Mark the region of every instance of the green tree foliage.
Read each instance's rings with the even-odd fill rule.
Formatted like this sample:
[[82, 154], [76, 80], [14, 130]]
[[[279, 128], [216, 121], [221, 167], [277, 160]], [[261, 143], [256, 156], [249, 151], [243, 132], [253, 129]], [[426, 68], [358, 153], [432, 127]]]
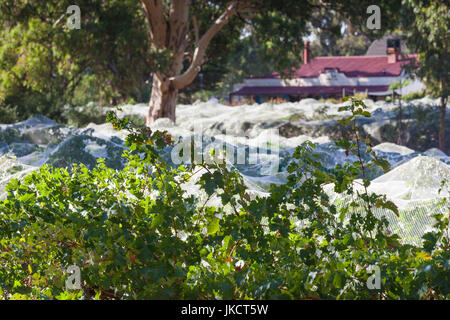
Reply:
[[356, 28], [351, 24], [349, 20], [345, 20], [339, 13], [333, 10], [326, 10], [325, 8], [320, 12], [315, 14], [314, 18], [311, 23], [312, 29], [312, 34], [316, 37], [311, 44], [311, 52], [313, 56], [341, 56], [364, 55], [368, 48], [371, 42], [371, 38], [362, 32], [363, 28]]
[[341, 35], [337, 38], [328, 38], [324, 37], [324, 33], [320, 31], [318, 39], [314, 40], [311, 44], [311, 52], [313, 57], [320, 56], [350, 56], [365, 55], [369, 46], [371, 42], [369, 40], [365, 35], [359, 34], [351, 34], [347, 32]]
[[412, 0], [403, 1], [405, 6], [404, 23], [408, 26], [407, 30], [409, 31], [408, 44], [418, 55], [419, 68], [415, 72], [424, 80], [428, 90], [435, 96], [441, 98], [441, 120], [439, 138], [439, 149], [445, 150], [445, 141], [444, 141], [446, 105], [448, 100], [449, 90], [449, 81], [450, 59], [449, 41], [450, 9], [448, 1], [430, 0], [432, 1]]
[[[266, 56], [264, 45], [255, 38], [252, 34], [248, 34], [245, 38], [238, 40], [228, 55], [226, 60], [222, 61], [222, 63], [219, 67], [216, 60], [212, 61], [204, 66], [204, 74], [207, 75], [212, 72], [217, 74], [217, 79], [209, 89], [217, 96], [228, 98], [228, 94], [234, 90], [232, 86], [243, 81], [245, 77], [252, 76], [261, 76], [266, 75], [274, 71], [270, 58]], [[198, 89], [198, 86], [194, 86]]]
[[[225, 163], [202, 164], [175, 168], [168, 165], [159, 154], [171, 140], [167, 134], [145, 128], [137, 128], [130, 122], [109, 114], [115, 128], [131, 131], [126, 141], [130, 149], [123, 154], [129, 162], [123, 172], [107, 168], [102, 160], [92, 171], [83, 166], [74, 166], [72, 171], [44, 167], [20, 181], [14, 180], [7, 186], [8, 197], [0, 203], [0, 295], [6, 299], [290, 299], [446, 299], [450, 297], [448, 215], [437, 215], [436, 230], [425, 234], [423, 247], [400, 244], [398, 235], [388, 233], [388, 222], [385, 217], [377, 218], [372, 211], [379, 206], [398, 214], [396, 206], [384, 197], [353, 189], [354, 180], [368, 164], [361, 160], [365, 151], [371, 159], [370, 165], [380, 165], [386, 171], [386, 161], [376, 158], [370, 148], [360, 149], [361, 142], [355, 130], [355, 142], [341, 141], [339, 146], [358, 156], [360, 160], [330, 170], [324, 169], [313, 152], [314, 144], [307, 142], [296, 149], [286, 185], [271, 186], [270, 196], [251, 199], [239, 172], [228, 170]], [[74, 264], [80, 267], [82, 290], [65, 291], [66, 267]], [[209, 196], [205, 200], [187, 193], [182, 184], [190, 181], [200, 168], [205, 171], [195, 184]], [[356, 116], [370, 117], [362, 101], [353, 100], [347, 109], [353, 113], [341, 123], [355, 123]], [[380, 290], [371, 290], [366, 285], [372, 273], [367, 269], [375, 264], [382, 272]], [[342, 205], [335, 204], [324, 191], [323, 184], [334, 183], [334, 190], [348, 200]], [[213, 197], [220, 199], [222, 206], [213, 206], [208, 202]], [[363, 176], [364, 188], [371, 183]]]
[[160, 61], [150, 55], [147, 40], [147, 27], [139, 4], [132, 0], [122, 1], [78, 1], [77, 5], [81, 7], [81, 29], [70, 30], [67, 25], [67, 8], [73, 3], [69, 1], [42, 1], [6, 0], [0, 3], [0, 122], [8, 122], [26, 118], [34, 113], [40, 113], [62, 121], [61, 110], [62, 105], [73, 102], [74, 93], [81, 84], [89, 83], [94, 98], [108, 103], [125, 101], [130, 98], [140, 101], [140, 89], [143, 83], [149, 76], [151, 69], [159, 66], [151, 65], [150, 61]]

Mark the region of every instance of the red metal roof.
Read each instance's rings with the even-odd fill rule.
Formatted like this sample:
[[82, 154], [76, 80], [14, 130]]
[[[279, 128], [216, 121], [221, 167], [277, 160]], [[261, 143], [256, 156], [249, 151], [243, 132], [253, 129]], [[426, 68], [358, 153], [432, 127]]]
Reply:
[[383, 92], [388, 90], [389, 86], [301, 86], [303, 87], [297, 86], [246, 86], [237, 91], [232, 93], [232, 95], [255, 95], [259, 94], [266, 95], [291, 95], [314, 94], [342, 94], [344, 88], [348, 95], [354, 92], [365, 92], [366, 90], [369, 92]]
[[[416, 61], [416, 55], [411, 55], [400, 58], [398, 62], [394, 63], [388, 63], [388, 58], [387, 54], [382, 56], [341, 56], [319, 57], [314, 58], [310, 63], [302, 65], [299, 69], [295, 69], [291, 78], [306, 78], [317, 77], [327, 69], [335, 69], [349, 77], [369, 77], [392, 76], [399, 76], [403, 65], [409, 64]], [[275, 72], [274, 73], [260, 77], [250, 77], [253, 78], [280, 78], [279, 73]]]

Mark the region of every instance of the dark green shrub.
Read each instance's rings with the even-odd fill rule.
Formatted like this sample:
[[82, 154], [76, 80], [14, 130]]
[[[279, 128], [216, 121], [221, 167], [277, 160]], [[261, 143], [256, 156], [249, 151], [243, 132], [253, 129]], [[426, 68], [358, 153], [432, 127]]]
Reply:
[[85, 106], [76, 108], [74, 107], [70, 107], [64, 112], [64, 116], [67, 120], [67, 124], [71, 126], [80, 127], [78, 128], [84, 127], [90, 123], [101, 124], [106, 122], [106, 111], [104, 111], [102, 107], [95, 104], [91, 102]]

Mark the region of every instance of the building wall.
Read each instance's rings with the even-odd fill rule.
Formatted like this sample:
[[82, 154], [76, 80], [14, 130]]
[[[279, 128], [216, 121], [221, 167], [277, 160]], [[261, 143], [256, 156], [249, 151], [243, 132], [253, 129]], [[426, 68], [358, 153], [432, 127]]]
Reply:
[[379, 85], [389, 85], [401, 77], [347, 77], [345, 74], [337, 72], [334, 78], [328, 74], [322, 73], [319, 77], [313, 78], [282, 79], [273, 79], [267, 78], [261, 79], [245, 79], [243, 84], [236, 85], [235, 90], [238, 90], [244, 86], [343, 86], [372, 85], [374, 86]]

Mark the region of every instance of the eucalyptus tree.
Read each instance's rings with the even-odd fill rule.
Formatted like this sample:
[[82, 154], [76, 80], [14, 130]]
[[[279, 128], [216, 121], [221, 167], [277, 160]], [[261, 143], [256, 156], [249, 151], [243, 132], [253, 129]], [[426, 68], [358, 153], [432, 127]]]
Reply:
[[[286, 1], [264, 0], [234, 0], [230, 1], [182, 0], [141, 0], [150, 28], [149, 39], [153, 52], [164, 53], [169, 57], [166, 68], [155, 72], [153, 79], [147, 122], [148, 127], [158, 118], [165, 117], [175, 120], [175, 110], [178, 92], [193, 82], [207, 59], [214, 59], [214, 56], [208, 55], [208, 48], [215, 37], [226, 29], [230, 30], [235, 29], [242, 31], [245, 24], [250, 24], [252, 32], [264, 46], [268, 55], [274, 57], [274, 70], [282, 71], [297, 66], [292, 64], [293, 58], [298, 65], [301, 61], [301, 51], [303, 47], [303, 38], [311, 32], [311, 21], [317, 20], [317, 12], [332, 10], [338, 11], [343, 16], [362, 26], [366, 25], [368, 6], [378, 2], [383, 18], [383, 30], [370, 30], [375, 35], [381, 36], [386, 29], [395, 22], [394, 18], [401, 5], [401, 1], [360, 1], [356, 4], [346, 0], [290, 0]], [[241, 36], [241, 32], [232, 33], [229, 42], [234, 41]]]

